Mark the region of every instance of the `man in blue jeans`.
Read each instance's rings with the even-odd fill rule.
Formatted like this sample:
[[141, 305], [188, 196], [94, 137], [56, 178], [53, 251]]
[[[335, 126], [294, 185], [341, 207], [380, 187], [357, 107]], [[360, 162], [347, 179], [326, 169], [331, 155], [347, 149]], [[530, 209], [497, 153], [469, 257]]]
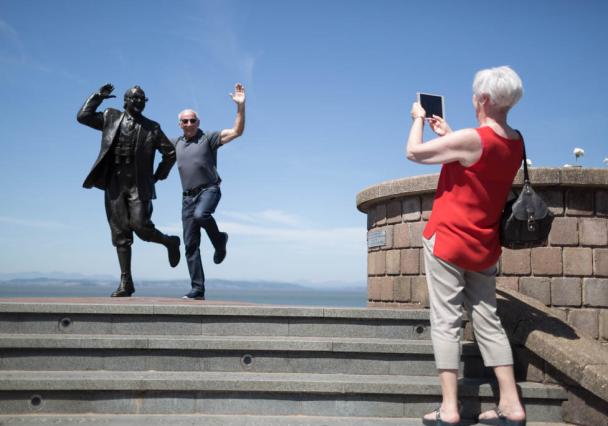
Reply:
[[189, 108], [179, 113], [179, 124], [184, 134], [174, 141], [179, 172], [183, 190], [182, 216], [185, 251], [191, 282], [192, 290], [182, 298], [205, 300], [204, 273], [200, 253], [201, 227], [205, 230], [215, 250], [213, 259], [215, 264], [221, 263], [226, 255], [227, 233], [219, 231], [217, 224], [212, 215], [215, 211], [221, 197], [220, 183], [221, 179], [217, 172], [217, 150], [223, 145], [242, 135], [245, 124], [245, 89], [239, 82], [230, 96], [237, 106], [236, 118], [232, 128], [211, 132], [202, 131], [199, 127], [200, 123], [197, 113]]

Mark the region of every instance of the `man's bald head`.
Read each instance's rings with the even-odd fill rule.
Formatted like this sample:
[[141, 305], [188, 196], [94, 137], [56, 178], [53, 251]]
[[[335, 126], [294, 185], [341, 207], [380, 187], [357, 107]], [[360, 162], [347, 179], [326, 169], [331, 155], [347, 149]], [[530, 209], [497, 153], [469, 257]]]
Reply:
[[189, 139], [196, 135], [200, 123], [198, 118], [198, 114], [194, 110], [190, 109], [185, 109], [178, 114], [179, 124], [183, 131], [185, 137]]

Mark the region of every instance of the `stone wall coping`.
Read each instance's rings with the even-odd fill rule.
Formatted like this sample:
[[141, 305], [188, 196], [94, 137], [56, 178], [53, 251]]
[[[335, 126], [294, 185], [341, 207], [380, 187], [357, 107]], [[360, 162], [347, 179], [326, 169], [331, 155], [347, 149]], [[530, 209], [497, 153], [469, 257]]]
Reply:
[[537, 300], [510, 289], [498, 288], [498, 311], [504, 326], [509, 332], [512, 341], [525, 347], [549, 363], [559, 371], [577, 383], [582, 387], [607, 402], [608, 399], [608, 349], [597, 341], [585, 336], [559, 318], [557, 313]]
[[[362, 213], [367, 213], [370, 207], [379, 202], [395, 198], [406, 196], [435, 193], [439, 173], [422, 175], [385, 181], [368, 187], [357, 194], [356, 201], [357, 207]], [[608, 189], [608, 168], [583, 168], [571, 167], [569, 168], [529, 168], [529, 174], [533, 186], [544, 187], [598, 187]], [[523, 170], [520, 170], [514, 180], [514, 187], [522, 186], [523, 181]]]

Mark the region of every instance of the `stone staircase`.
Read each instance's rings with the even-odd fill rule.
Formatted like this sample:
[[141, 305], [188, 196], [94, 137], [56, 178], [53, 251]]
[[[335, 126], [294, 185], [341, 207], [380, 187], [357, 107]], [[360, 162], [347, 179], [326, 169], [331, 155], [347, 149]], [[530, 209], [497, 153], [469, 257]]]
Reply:
[[[0, 425], [77, 424], [114, 425], [283, 425], [420, 425], [420, 415], [437, 407], [441, 397], [429, 337], [428, 311], [413, 309], [367, 309], [230, 305], [173, 301], [160, 302], [134, 298], [128, 301], [103, 299], [86, 303], [0, 302]], [[458, 387], [466, 425], [476, 412], [494, 406], [496, 389], [483, 365], [474, 343], [464, 342], [461, 368], [463, 377]], [[524, 382], [519, 384], [530, 424], [561, 423], [561, 405], [567, 394], [560, 386]]]

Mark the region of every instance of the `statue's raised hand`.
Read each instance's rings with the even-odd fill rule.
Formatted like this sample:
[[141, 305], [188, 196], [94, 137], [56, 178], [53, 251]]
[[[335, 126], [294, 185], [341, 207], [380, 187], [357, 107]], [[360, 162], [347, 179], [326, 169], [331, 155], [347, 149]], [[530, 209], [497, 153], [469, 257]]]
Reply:
[[117, 96], [111, 94], [114, 89], [114, 88], [113, 84], [108, 83], [104, 85], [99, 89], [99, 95], [100, 95], [102, 99], [114, 98]]

